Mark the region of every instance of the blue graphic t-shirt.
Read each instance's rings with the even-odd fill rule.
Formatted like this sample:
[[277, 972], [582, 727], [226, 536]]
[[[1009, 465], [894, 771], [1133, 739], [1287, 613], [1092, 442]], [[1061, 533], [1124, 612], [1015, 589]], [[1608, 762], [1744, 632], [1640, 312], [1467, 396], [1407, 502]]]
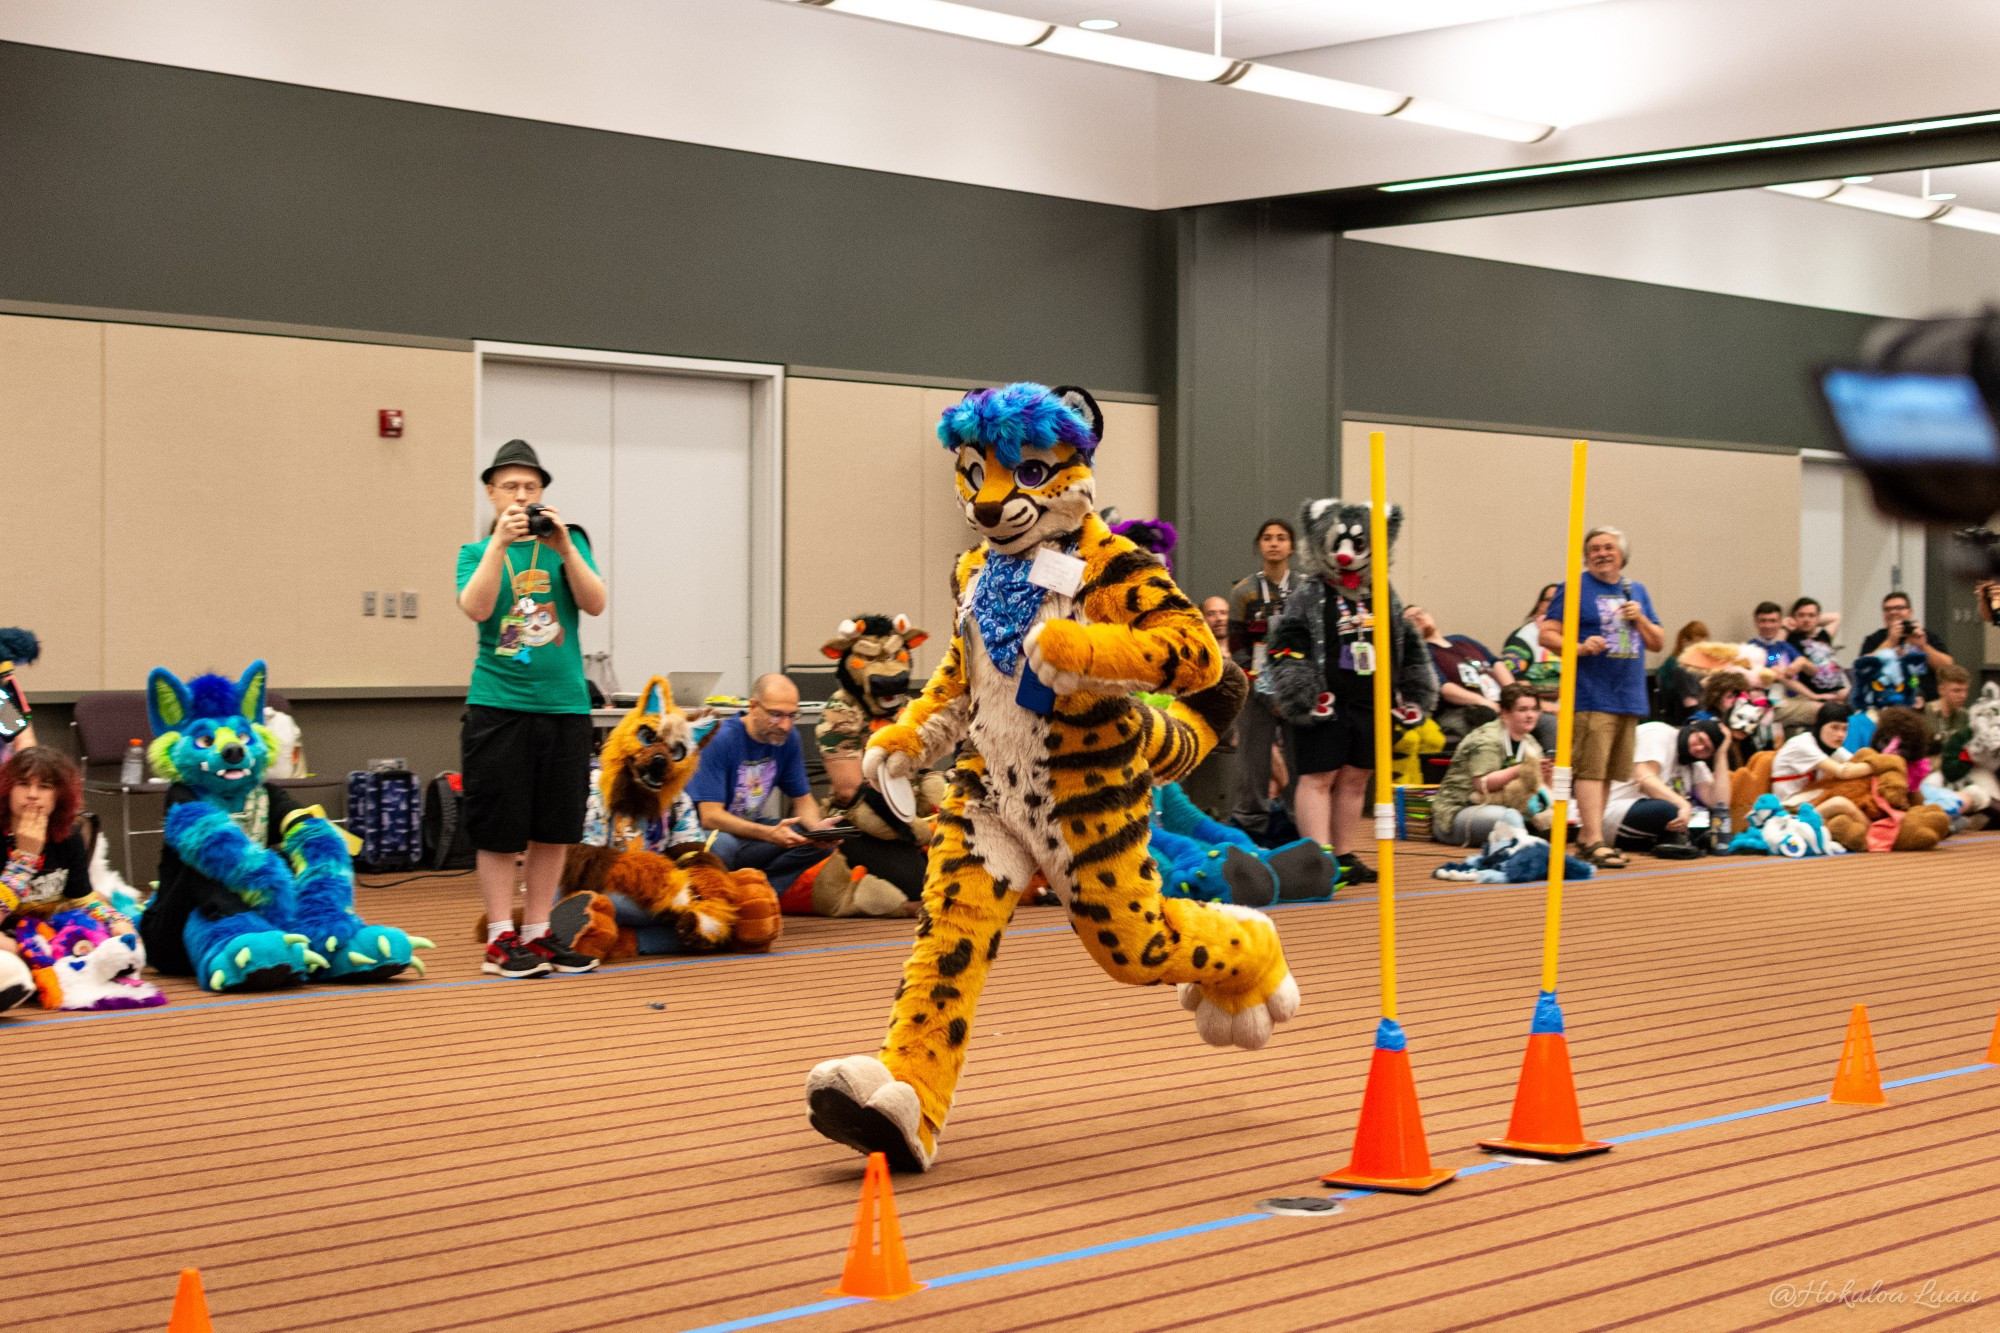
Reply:
[[809, 793], [810, 787], [803, 759], [802, 743], [795, 728], [779, 744], [767, 744], [751, 738], [740, 716], [723, 723], [712, 740], [702, 749], [698, 770], [686, 789], [686, 796], [698, 805], [707, 802], [722, 804], [729, 813], [745, 819], [760, 820], [774, 787], [793, 799]]
[[[1647, 620], [1659, 621], [1644, 584], [1626, 582], [1618, 584], [1605, 583], [1587, 572], [1582, 575], [1577, 637], [1579, 644], [1594, 636], [1602, 636], [1608, 645], [1605, 654], [1578, 657], [1575, 710], [1579, 712], [1600, 712], [1644, 717], [1648, 715], [1644, 644], [1635, 625], [1618, 617], [1618, 610], [1628, 599], [1638, 602]], [[1549, 622], [1561, 623], [1568, 588], [1559, 588], [1545, 614]]]

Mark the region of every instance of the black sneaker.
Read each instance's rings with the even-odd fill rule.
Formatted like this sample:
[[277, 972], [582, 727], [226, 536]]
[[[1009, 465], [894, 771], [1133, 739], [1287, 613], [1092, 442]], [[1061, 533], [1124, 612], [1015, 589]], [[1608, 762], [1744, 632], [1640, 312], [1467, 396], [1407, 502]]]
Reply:
[[591, 972], [599, 968], [601, 960], [573, 951], [550, 934], [546, 933], [535, 939], [527, 942], [526, 947], [528, 951], [544, 960], [552, 971], [564, 974], [578, 974]]
[[1341, 854], [1337, 859], [1345, 872], [1343, 883], [1350, 885], [1370, 884], [1378, 882], [1378, 874], [1364, 863], [1353, 853]]
[[0, 1012], [15, 1008], [35, 994], [34, 987], [18, 984], [0, 989]]
[[522, 941], [516, 932], [508, 931], [488, 945], [481, 971], [506, 978], [517, 979], [543, 976], [554, 970], [551, 961]]

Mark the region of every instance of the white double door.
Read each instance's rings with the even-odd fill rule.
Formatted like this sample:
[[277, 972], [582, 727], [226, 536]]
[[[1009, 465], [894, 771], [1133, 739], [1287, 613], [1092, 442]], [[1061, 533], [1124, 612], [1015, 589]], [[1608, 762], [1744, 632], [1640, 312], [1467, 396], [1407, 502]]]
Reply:
[[720, 671], [719, 690], [741, 694], [749, 684], [752, 611], [752, 389], [741, 379], [486, 360], [482, 370], [479, 468], [483, 470], [501, 443], [518, 437], [532, 444], [553, 480], [544, 498], [567, 522], [584, 527], [610, 591], [607, 615], [581, 618], [583, 652], [609, 650], [621, 689], [638, 690], [649, 676], [674, 671]]

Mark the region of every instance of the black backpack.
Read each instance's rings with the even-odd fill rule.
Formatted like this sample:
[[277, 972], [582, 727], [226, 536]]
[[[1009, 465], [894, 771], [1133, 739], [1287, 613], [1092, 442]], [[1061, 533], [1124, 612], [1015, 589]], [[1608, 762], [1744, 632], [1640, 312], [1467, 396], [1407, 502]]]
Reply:
[[475, 867], [476, 856], [463, 815], [462, 775], [455, 771], [446, 771], [435, 777], [424, 792], [422, 816], [422, 865], [433, 870], [466, 870]]

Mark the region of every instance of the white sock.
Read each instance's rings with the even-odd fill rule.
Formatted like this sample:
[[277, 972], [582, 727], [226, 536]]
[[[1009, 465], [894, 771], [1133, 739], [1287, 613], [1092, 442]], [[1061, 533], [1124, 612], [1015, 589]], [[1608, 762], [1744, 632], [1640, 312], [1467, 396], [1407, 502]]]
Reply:
[[495, 942], [503, 935], [515, 929], [510, 919], [497, 922], [489, 922], [487, 929], [488, 944]]
[[530, 924], [524, 923], [521, 929], [521, 936], [524, 942], [532, 941], [547, 935], [550, 931], [550, 924], [545, 921], [538, 923]]

